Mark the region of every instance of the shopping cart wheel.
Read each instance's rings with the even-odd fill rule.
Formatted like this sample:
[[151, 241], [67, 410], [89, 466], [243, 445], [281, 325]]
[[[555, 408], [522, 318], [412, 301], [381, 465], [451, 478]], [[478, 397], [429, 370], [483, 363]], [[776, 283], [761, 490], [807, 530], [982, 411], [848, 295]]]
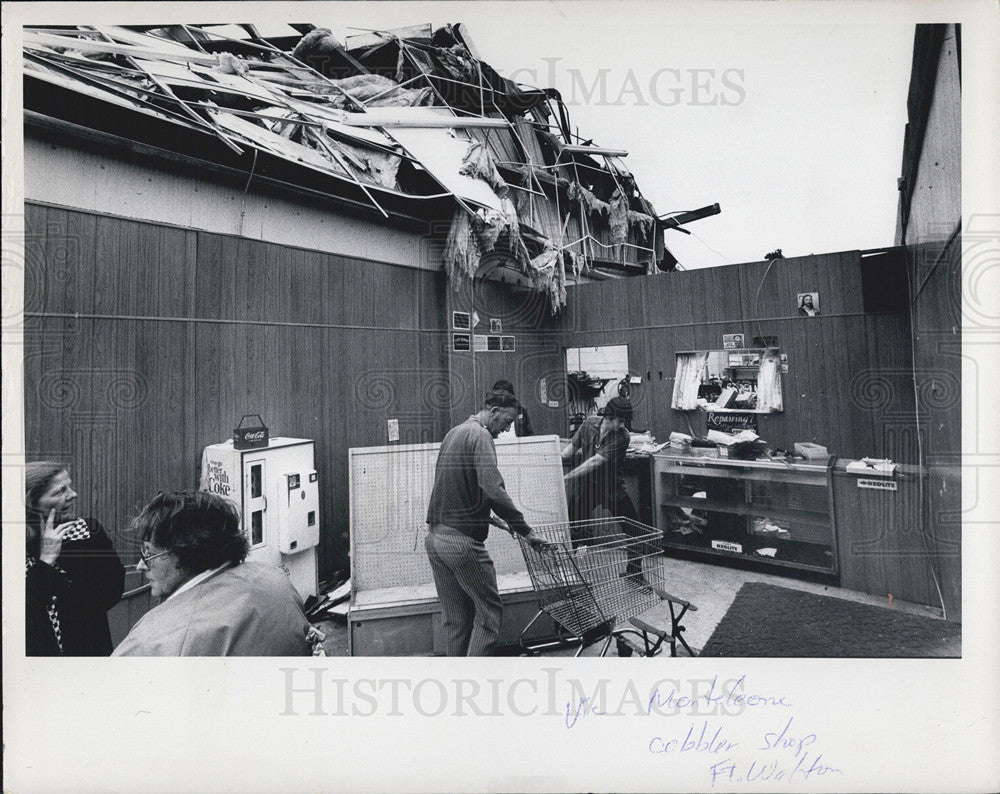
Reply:
[[619, 657], [629, 657], [633, 655], [633, 648], [628, 643], [621, 639], [618, 639], [616, 643], [617, 647], [617, 653]]

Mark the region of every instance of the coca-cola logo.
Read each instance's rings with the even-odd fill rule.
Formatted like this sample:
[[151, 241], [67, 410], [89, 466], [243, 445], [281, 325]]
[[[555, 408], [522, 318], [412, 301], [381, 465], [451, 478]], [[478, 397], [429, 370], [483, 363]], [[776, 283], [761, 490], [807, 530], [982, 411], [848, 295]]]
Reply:
[[255, 431], [246, 432], [244, 435], [245, 440], [254, 441], [259, 440], [263, 440], [265, 433], [264, 429], [263, 430]]

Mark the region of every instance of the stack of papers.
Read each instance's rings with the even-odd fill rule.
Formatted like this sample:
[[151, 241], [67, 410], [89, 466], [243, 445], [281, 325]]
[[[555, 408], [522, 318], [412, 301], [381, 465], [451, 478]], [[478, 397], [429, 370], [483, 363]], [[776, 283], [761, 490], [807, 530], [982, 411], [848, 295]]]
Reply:
[[656, 444], [655, 439], [649, 431], [642, 433], [631, 433], [629, 446], [627, 451], [631, 454], [652, 454], [659, 451], [667, 446], [667, 442]]

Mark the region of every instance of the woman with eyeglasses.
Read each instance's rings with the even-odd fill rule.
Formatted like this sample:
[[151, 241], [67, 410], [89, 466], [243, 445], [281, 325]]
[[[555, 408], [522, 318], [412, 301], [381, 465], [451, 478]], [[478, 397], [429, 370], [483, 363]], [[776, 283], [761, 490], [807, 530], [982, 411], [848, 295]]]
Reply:
[[132, 522], [132, 528], [142, 543], [137, 569], [144, 571], [154, 597], [162, 599], [160, 604], [144, 615], [114, 652], [113, 656], [290, 656], [311, 655], [317, 635], [304, 616], [301, 601], [285, 572], [276, 567], [245, 561], [249, 543], [240, 528], [239, 510], [224, 498], [200, 490], [157, 495]]
[[123, 596], [125, 570], [110, 540], [97, 520], [77, 517], [77, 496], [67, 467], [59, 462], [40, 461], [28, 463], [25, 470], [26, 492], [26, 601], [25, 648], [27, 656], [108, 656], [112, 649], [107, 613]]

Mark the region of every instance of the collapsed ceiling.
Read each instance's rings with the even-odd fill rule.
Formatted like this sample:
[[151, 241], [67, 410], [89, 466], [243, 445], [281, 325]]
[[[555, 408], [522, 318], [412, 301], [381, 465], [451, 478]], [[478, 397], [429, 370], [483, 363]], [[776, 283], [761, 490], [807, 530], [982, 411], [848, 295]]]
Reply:
[[450, 278], [473, 277], [492, 267], [506, 268], [549, 295], [554, 311], [564, 305], [568, 275], [645, 274], [664, 256], [661, 231], [653, 209], [622, 162], [624, 151], [600, 148], [572, 133], [568, 113], [557, 91], [513, 84], [478, 58], [460, 24], [432, 30], [431, 25], [351, 36], [342, 45], [327, 29], [295, 24], [267, 37], [252, 25], [115, 26], [24, 29], [25, 110], [28, 123], [60, 122], [72, 129], [118, 136], [149, 151], [165, 150], [240, 173], [253, 180], [328, 199], [393, 222], [446, 222], [448, 230], [442, 259]]

